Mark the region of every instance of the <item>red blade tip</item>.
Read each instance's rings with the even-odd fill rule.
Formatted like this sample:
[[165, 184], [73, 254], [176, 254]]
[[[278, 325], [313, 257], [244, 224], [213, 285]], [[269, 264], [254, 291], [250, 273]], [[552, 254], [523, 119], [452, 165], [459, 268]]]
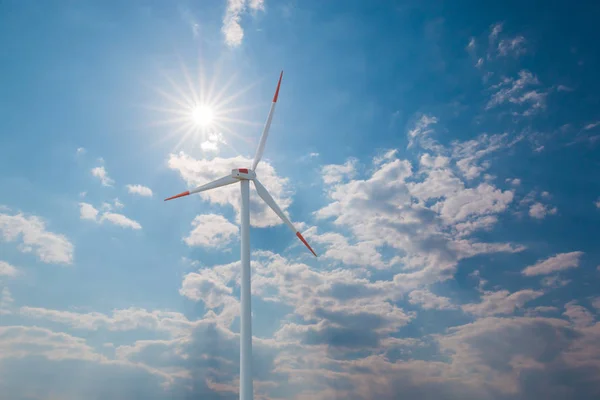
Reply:
[[279, 92], [282, 79], [283, 73], [283, 71], [281, 71], [278, 83], [275, 94], [273, 98], [273, 103], [276, 103], [277, 101]]
[[296, 232], [296, 235], [304, 244], [312, 253], [316, 258], [317, 256], [317, 255], [310, 245], [309, 245], [300, 232]]
[[191, 193], [188, 191], [186, 191], [171, 197], [165, 199], [164, 201], [166, 201], [174, 199], [185, 196], [189, 195]]

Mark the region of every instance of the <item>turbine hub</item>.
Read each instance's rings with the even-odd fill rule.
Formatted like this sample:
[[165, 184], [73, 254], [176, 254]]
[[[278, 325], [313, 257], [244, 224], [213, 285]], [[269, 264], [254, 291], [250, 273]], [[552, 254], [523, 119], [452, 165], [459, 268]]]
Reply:
[[246, 168], [240, 168], [236, 169], [232, 169], [232, 177], [236, 179], [243, 180], [252, 180], [256, 178], [256, 175], [254, 171], [250, 169]]

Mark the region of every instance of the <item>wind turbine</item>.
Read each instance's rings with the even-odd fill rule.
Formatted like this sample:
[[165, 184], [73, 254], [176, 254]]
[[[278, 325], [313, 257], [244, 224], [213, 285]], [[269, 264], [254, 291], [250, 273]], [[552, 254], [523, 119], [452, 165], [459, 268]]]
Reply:
[[242, 268], [241, 281], [241, 318], [240, 341], [240, 400], [253, 400], [252, 363], [252, 338], [251, 315], [251, 281], [250, 258], [250, 239], [249, 230], [250, 226], [249, 201], [249, 180], [254, 183], [257, 193], [263, 200], [283, 221], [312, 253], [316, 257], [317, 255], [302, 235], [294, 226], [274, 200], [267, 190], [257, 178], [255, 170], [263, 154], [279, 93], [283, 72], [282, 70], [270, 109], [251, 168], [240, 168], [231, 170], [231, 174], [193, 189], [165, 199], [165, 201], [240, 182], [241, 191], [241, 264]]

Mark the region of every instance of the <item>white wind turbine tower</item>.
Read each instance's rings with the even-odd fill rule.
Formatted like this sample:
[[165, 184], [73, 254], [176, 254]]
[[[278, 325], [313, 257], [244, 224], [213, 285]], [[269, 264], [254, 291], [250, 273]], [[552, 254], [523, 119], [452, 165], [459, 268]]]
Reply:
[[165, 199], [165, 201], [239, 182], [241, 189], [241, 262], [242, 271], [241, 278], [241, 318], [240, 341], [240, 400], [253, 400], [252, 363], [252, 339], [251, 316], [251, 286], [249, 220], [249, 181], [253, 181], [258, 194], [264, 201], [283, 221], [296, 235], [312, 253], [316, 257], [317, 255], [304, 238], [297, 230], [262, 184], [258, 180], [254, 172], [263, 154], [277, 100], [283, 74], [282, 70], [268, 116], [251, 168], [243, 168], [233, 169], [231, 174], [196, 188]]

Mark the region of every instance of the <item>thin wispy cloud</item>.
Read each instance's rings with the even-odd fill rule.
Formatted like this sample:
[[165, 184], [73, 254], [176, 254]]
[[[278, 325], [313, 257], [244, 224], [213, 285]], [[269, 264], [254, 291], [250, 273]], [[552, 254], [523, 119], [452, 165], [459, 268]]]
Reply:
[[142, 227], [140, 223], [127, 217], [122, 214], [111, 212], [112, 206], [109, 204], [102, 213], [92, 205], [88, 203], [82, 202], [79, 203], [80, 219], [93, 221], [99, 223], [107, 222], [111, 224], [126, 228], [137, 230], [141, 229]]
[[264, 0], [226, 0], [227, 4], [225, 14], [223, 18], [222, 32], [225, 37], [225, 42], [228, 46], [235, 47], [239, 46], [241, 44], [244, 37], [244, 31], [241, 25], [242, 16], [244, 15], [248, 8], [252, 11], [264, 11]]
[[584, 126], [584, 130], [590, 130], [596, 128], [598, 126], [600, 126], [600, 121], [598, 121], [596, 122], [590, 123]]
[[579, 268], [580, 260], [584, 253], [580, 251], [574, 251], [576, 252], [563, 253], [550, 257], [526, 268], [522, 271], [523, 275], [530, 276], [544, 275], [572, 268]]
[[104, 166], [100, 166], [93, 168], [91, 171], [92, 175], [100, 180], [103, 186], [107, 186], [108, 187], [113, 186], [114, 182], [114, 180], [109, 177], [107, 172]]
[[134, 194], [146, 197], [152, 197], [153, 193], [151, 189], [145, 186], [138, 184], [127, 184], [127, 189], [130, 194]]

